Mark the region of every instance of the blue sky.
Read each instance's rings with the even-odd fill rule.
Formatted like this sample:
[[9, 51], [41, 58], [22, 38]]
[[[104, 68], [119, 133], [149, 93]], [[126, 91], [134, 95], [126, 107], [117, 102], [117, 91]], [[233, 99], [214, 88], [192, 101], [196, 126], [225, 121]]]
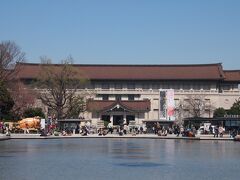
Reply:
[[180, 64], [213, 63], [222, 62], [225, 69], [240, 69], [240, 0], [234, 0], [145, 0], [14, 0], [0, 0], [1, 7], [0, 16], [0, 40], [11, 40], [16, 42], [27, 55], [27, 62], [40, 62], [40, 56], [48, 56], [56, 63], [70, 55], [74, 58], [74, 63], [95, 64]]

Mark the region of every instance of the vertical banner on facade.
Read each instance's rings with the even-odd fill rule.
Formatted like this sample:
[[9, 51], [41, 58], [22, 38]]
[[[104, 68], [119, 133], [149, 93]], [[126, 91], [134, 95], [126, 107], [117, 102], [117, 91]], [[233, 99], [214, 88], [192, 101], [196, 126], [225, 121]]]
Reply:
[[167, 117], [167, 112], [166, 110], [167, 106], [166, 102], [167, 104], [166, 99], [166, 91], [164, 90], [160, 90], [159, 105], [159, 115], [160, 119], [165, 119], [166, 121]]
[[173, 121], [175, 120], [174, 111], [175, 107], [174, 96], [174, 91], [173, 89], [169, 89], [167, 90], [160, 90], [159, 105], [159, 119], [164, 120], [169, 120]]
[[167, 119], [170, 120], [175, 120], [174, 111], [175, 107], [174, 100], [174, 91], [173, 89], [169, 89], [168, 91], [167, 89]]

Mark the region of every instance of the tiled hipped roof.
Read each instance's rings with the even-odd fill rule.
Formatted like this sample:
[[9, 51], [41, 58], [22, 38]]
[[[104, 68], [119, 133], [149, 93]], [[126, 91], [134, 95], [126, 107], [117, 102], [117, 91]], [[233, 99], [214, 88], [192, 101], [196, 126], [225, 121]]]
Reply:
[[[91, 80], [224, 80], [225, 76], [224, 72], [220, 63], [215, 64], [211, 64], [189, 65], [77, 65], [73, 65], [74, 69], [79, 72], [80, 72], [79, 76], [83, 76]], [[21, 66], [19, 76], [22, 79], [33, 79], [38, 77], [40, 73], [41, 69], [40, 64], [21, 63], [17, 66]], [[57, 68], [61, 65], [54, 64], [53, 67]], [[230, 79], [231, 74], [227, 72], [227, 77]], [[236, 78], [236, 80], [240, 80], [240, 78]]]
[[91, 112], [99, 112], [108, 111], [114, 108], [118, 105], [123, 108], [130, 111], [141, 112], [151, 111], [150, 110], [150, 100], [132, 101], [112, 101], [108, 100], [108, 101], [101, 100], [97, 100], [89, 99], [87, 103], [87, 110]]
[[225, 79], [223, 80], [228, 81], [236, 81], [240, 82], [240, 70], [226, 70], [224, 71], [225, 77]]

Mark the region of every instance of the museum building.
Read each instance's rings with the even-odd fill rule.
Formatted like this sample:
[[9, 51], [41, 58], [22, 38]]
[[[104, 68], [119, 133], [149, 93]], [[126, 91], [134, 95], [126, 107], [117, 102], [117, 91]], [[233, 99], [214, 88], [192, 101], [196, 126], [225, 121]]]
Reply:
[[[103, 120], [109, 121], [114, 125], [118, 125], [121, 123], [134, 123], [138, 125], [155, 122], [167, 123], [171, 123], [193, 116], [189, 111], [187, 104], [191, 99], [189, 98], [194, 97], [196, 101], [204, 101], [200, 107], [203, 112], [200, 116], [208, 118], [213, 116], [214, 109], [221, 107], [229, 109], [232, 105], [240, 96], [240, 91], [239, 87], [240, 81], [240, 70], [224, 70], [220, 62], [215, 64], [195, 64], [173, 65], [104, 65], [74, 64], [73, 67], [78, 71], [80, 71], [83, 76], [88, 79], [90, 83], [78, 90], [76, 93], [89, 92], [86, 99], [87, 105], [87, 111], [82, 115], [85, 120], [89, 120], [92, 124], [96, 125]], [[19, 66], [21, 66], [18, 76], [23, 82], [28, 83], [36, 79], [40, 72], [40, 64], [28, 63], [20, 63]], [[168, 92], [170, 92], [173, 103], [174, 107], [174, 111], [173, 118], [168, 117]], [[60, 66], [56, 64], [53, 66]]]

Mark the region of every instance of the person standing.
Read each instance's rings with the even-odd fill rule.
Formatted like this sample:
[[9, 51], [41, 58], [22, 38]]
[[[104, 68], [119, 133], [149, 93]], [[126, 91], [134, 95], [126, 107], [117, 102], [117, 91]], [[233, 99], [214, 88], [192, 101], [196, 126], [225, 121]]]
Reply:
[[211, 125], [209, 127], [210, 134], [213, 134], [213, 129]]
[[126, 124], [124, 124], [123, 131], [125, 136], [127, 134], [127, 130], [128, 128]]
[[180, 127], [178, 125], [174, 127], [174, 134], [178, 135], [176, 136], [179, 137], [180, 133]]
[[218, 137], [219, 131], [219, 129], [217, 125], [214, 130], [214, 137]]
[[219, 136], [222, 137], [223, 137], [224, 129], [221, 125], [219, 128]]
[[143, 134], [143, 127], [141, 125], [140, 130], [140, 134]]
[[0, 120], [0, 133], [3, 133], [3, 124]]
[[106, 133], [109, 133], [109, 131], [112, 135], [113, 131], [113, 128], [110, 122], [107, 127], [108, 128], [108, 132]]
[[10, 136], [10, 131], [8, 126], [6, 126], [6, 136]]
[[27, 123], [26, 126], [26, 133], [29, 134], [29, 127]]
[[181, 135], [184, 136], [185, 136], [185, 133], [184, 128], [181, 124], [180, 131]]

